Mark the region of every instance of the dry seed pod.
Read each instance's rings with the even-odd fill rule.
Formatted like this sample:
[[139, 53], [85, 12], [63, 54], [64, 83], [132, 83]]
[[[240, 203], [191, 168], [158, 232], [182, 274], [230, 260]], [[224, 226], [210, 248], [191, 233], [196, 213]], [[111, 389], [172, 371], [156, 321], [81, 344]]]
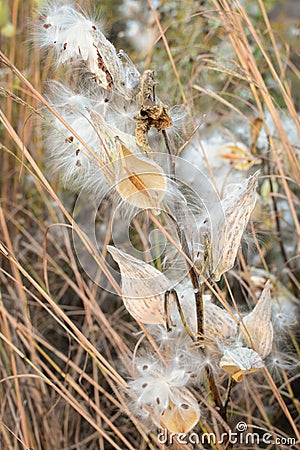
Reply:
[[214, 342], [218, 342], [220, 343], [233, 340], [237, 336], [238, 327], [236, 322], [226, 310], [214, 304], [210, 300], [206, 300], [204, 304], [204, 311], [205, 323], [204, 327], [205, 333], [205, 337]]
[[126, 53], [124, 52], [117, 54], [115, 47], [108, 41], [100, 30], [92, 28], [91, 33], [92, 43], [86, 55], [81, 55], [83, 59], [87, 61], [87, 65], [98, 84], [109, 91], [115, 90], [116, 91], [127, 99], [132, 100], [138, 92], [139, 82], [139, 73]]
[[220, 157], [227, 160], [233, 168], [237, 170], [244, 171], [249, 170], [253, 165], [261, 163], [261, 160], [257, 158], [252, 155], [244, 144], [238, 142], [236, 143], [228, 143], [223, 146], [219, 149], [220, 153]]
[[136, 207], [146, 209], [154, 209], [154, 214], [158, 208], [167, 190], [167, 179], [161, 168], [152, 160], [144, 158], [137, 145], [134, 136], [122, 132], [112, 126], [108, 125], [98, 113], [90, 111], [91, 120], [101, 141], [102, 153], [102, 160], [108, 162], [101, 167], [103, 175], [107, 178], [109, 183], [114, 183], [117, 190], [123, 199], [128, 203]]
[[243, 233], [249, 220], [252, 211], [255, 205], [256, 199], [256, 191], [259, 170], [255, 174], [247, 179], [244, 185], [240, 185], [237, 189], [226, 197], [222, 202], [225, 218], [225, 222], [220, 225], [220, 233], [219, 238], [215, 240], [212, 244], [211, 256], [212, 260], [212, 271], [216, 282], [220, 279], [221, 275], [229, 270], [233, 267]]
[[134, 136], [123, 132], [116, 128], [106, 122], [101, 115], [94, 111], [89, 110], [89, 114], [90, 112], [91, 121], [98, 135], [102, 145], [104, 149], [102, 151], [104, 161], [106, 160], [108, 163], [113, 162], [119, 157], [116, 146], [115, 139], [117, 135], [125, 144], [125, 145], [131, 149], [133, 153], [139, 153], [140, 150], [136, 143]]
[[238, 382], [242, 381], [244, 375], [250, 373], [255, 372], [263, 368], [264, 364], [260, 356], [254, 350], [244, 347], [235, 347], [237, 348], [228, 349], [224, 351], [224, 355], [220, 362], [220, 367], [226, 372], [231, 375], [234, 380]]
[[129, 57], [123, 52], [117, 53], [115, 48], [112, 43], [108, 41], [95, 23], [80, 12], [76, 10], [73, 5], [60, 5], [53, 2], [48, 2], [40, 12], [39, 31], [40, 39], [42, 47], [51, 47], [55, 51], [58, 64], [68, 63], [73, 64], [82, 61], [90, 72], [94, 80], [103, 88], [109, 91], [116, 91], [128, 100], [133, 100], [136, 96], [139, 89], [140, 75]]
[[257, 303], [253, 310], [243, 318], [243, 323], [241, 323], [240, 328], [243, 335], [243, 340], [247, 339], [249, 333], [251, 340], [253, 343], [256, 351], [258, 352], [262, 359], [265, 359], [271, 351], [273, 339], [273, 326], [271, 320], [272, 300], [270, 292], [270, 281], [268, 281], [265, 286]]
[[[223, 308], [212, 303], [210, 295], [205, 294], [203, 297], [204, 305], [204, 337], [206, 342], [215, 345], [219, 344], [228, 345], [232, 344], [238, 338], [238, 326], [232, 315]], [[182, 309], [188, 325], [192, 332], [195, 334], [197, 328], [196, 324], [197, 324], [196, 312], [193, 299], [194, 297], [194, 291], [191, 285], [179, 285], [177, 289]]]
[[93, 75], [96, 82], [105, 89], [109, 91], [115, 90], [116, 91], [127, 99], [132, 100], [138, 92], [139, 84], [139, 73], [126, 53], [124, 52], [117, 54], [115, 47], [107, 40], [101, 31], [94, 26], [91, 30], [91, 40], [89, 48], [87, 48], [86, 54], [82, 54], [81, 48], [81, 57], [87, 61], [87, 66]]
[[119, 264], [122, 281], [122, 296], [124, 304], [129, 313], [137, 320], [146, 324], [166, 324], [165, 310], [164, 305], [165, 291], [171, 288], [171, 282], [160, 272], [154, 267], [123, 252], [112, 246], [107, 246], [108, 250], [114, 259]]
[[187, 433], [196, 425], [199, 420], [200, 416], [200, 411], [199, 406], [195, 398], [189, 390], [185, 388], [180, 388], [182, 389], [173, 390], [172, 395], [174, 401], [170, 401], [168, 408], [161, 413], [160, 418], [160, 426], [167, 428], [169, 432], [174, 433]]
[[165, 195], [167, 187], [167, 180], [161, 168], [155, 162], [133, 154], [117, 136], [116, 143], [120, 158], [116, 162], [116, 188], [123, 199], [128, 203], [136, 207], [146, 209], [154, 209], [156, 213], [159, 213], [159, 206]]
[[154, 91], [155, 87], [158, 83], [155, 79], [154, 71], [152, 70], [145, 70], [142, 75], [140, 79], [140, 83], [141, 89], [140, 87], [141, 95], [141, 102], [142, 106], [151, 105], [153, 104], [154, 100]]

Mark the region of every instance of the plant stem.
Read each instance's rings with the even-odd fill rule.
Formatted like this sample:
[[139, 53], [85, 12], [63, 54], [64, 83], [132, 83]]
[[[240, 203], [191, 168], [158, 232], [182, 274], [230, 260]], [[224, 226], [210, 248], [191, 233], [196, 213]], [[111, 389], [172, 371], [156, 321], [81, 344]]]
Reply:
[[173, 182], [174, 181], [175, 181], [176, 160], [176, 156], [174, 154], [173, 150], [172, 150], [170, 141], [166, 130], [162, 130], [162, 133], [166, 147], [168, 154], [170, 158], [170, 176]]
[[[189, 335], [194, 343], [196, 339], [189, 327], [186, 320], [179, 300], [178, 295], [175, 289], [171, 289], [165, 292], [165, 311], [167, 312], [168, 311], [168, 307], [169, 299], [170, 295], [173, 295], [175, 299], [177, 308], [183, 325], [186, 332]], [[168, 318], [166, 320], [167, 327], [167, 331], [169, 331], [168, 326], [169, 328], [169, 322]], [[167, 318], [169, 316], [167, 314], [167, 313], [166, 313]]]
[[[194, 266], [190, 262], [186, 261], [188, 269], [190, 280], [191, 280], [194, 292], [196, 312], [197, 322], [197, 329], [196, 333], [197, 341], [202, 341], [204, 336], [204, 316], [203, 293], [203, 285], [200, 284], [199, 277]], [[169, 212], [168, 215], [172, 220], [175, 225], [179, 239], [183, 251], [190, 261], [192, 261], [192, 258], [189, 249], [185, 232], [178, 224], [176, 219]], [[162, 130], [163, 135], [168, 153], [171, 159], [171, 178], [174, 182], [175, 178], [175, 158], [174, 153], [171, 147], [169, 139], [165, 130]], [[176, 200], [175, 204], [175, 208], [176, 214], [179, 210], [178, 203]]]
[[[205, 374], [207, 379], [211, 394], [216, 407], [219, 411], [220, 415], [224, 421], [229, 427], [227, 413], [227, 408], [230, 398], [231, 390], [234, 383], [231, 377], [229, 378], [226, 395], [225, 400], [223, 404], [215, 379], [210, 366], [206, 364], [205, 369]], [[224, 434], [224, 442], [226, 450], [232, 449], [232, 444], [228, 440], [229, 436], [226, 430], [222, 424], [222, 431]]]
[[226, 422], [228, 418], [227, 415], [227, 410], [230, 399], [232, 389], [234, 385], [234, 381], [232, 377], [229, 377], [228, 382], [227, 388], [226, 395], [223, 407], [225, 418], [226, 416]]
[[[203, 340], [204, 334], [204, 315], [203, 292], [203, 285], [200, 284], [199, 278], [195, 270], [194, 266], [192, 266], [187, 262], [189, 272], [189, 276], [191, 280], [193, 286], [195, 301], [196, 308], [197, 326], [197, 340], [199, 341]], [[178, 226], [177, 230], [181, 245], [184, 252], [191, 261], [191, 257], [188, 246], [186, 236], [182, 229]]]

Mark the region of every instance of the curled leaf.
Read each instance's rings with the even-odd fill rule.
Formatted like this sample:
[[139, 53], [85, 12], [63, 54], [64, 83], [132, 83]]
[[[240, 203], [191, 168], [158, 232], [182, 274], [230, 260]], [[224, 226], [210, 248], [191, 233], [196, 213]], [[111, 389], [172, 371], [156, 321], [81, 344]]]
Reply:
[[147, 153], [151, 153], [152, 149], [149, 145], [147, 135], [151, 127], [155, 127], [159, 132], [170, 128], [173, 124], [171, 117], [168, 110], [168, 106], [159, 101], [157, 102], [155, 98], [155, 86], [159, 83], [154, 79], [154, 70], [146, 70], [141, 77], [140, 85], [141, 85], [140, 93], [141, 99], [141, 107], [139, 113], [134, 118], [136, 121], [136, 141], [139, 146], [144, 149]]
[[119, 250], [112, 246], [106, 246], [109, 252], [120, 267], [122, 282], [122, 296], [124, 304], [129, 313], [137, 320], [146, 324], [165, 324], [166, 322], [164, 303], [165, 293], [171, 287], [171, 283], [164, 275], [155, 268], [150, 265], [127, 254]]

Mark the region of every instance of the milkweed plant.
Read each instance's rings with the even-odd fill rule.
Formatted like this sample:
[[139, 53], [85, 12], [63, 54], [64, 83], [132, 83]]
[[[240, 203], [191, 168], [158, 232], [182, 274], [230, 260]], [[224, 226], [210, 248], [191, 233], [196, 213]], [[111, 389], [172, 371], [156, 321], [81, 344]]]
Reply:
[[[83, 269], [108, 295], [118, 294], [126, 308], [127, 320], [136, 322], [129, 344], [134, 346], [131, 355], [114, 362], [125, 379], [122, 389], [126, 399], [126, 407], [144, 435], [154, 435], [162, 430], [180, 447], [180, 436], [195, 432], [199, 436], [217, 429], [219, 434], [225, 433], [223, 447], [216, 444], [214, 448], [232, 448], [228, 433], [234, 430], [241, 413], [237, 392], [245, 385], [275, 391], [276, 400], [284, 410], [293, 436], [297, 432], [292, 416], [298, 407], [295, 399], [293, 414], [286, 410], [283, 386], [278, 390], [274, 383], [286, 383], [288, 374], [296, 374], [298, 348], [295, 336], [299, 288], [297, 277], [299, 270], [299, 242], [287, 235], [276, 251], [283, 254], [284, 273], [266, 261], [262, 229], [268, 229], [272, 214], [276, 214], [277, 234], [283, 222], [297, 222], [296, 187], [288, 197], [287, 183], [298, 183], [292, 167], [299, 167], [299, 147], [290, 143], [290, 158], [285, 156], [283, 147], [269, 123], [282, 113], [260, 97], [257, 114], [247, 120], [236, 113], [236, 132], [225, 133], [208, 124], [209, 115], [195, 113], [183, 94], [183, 105], [173, 105], [166, 85], [160, 84], [160, 67], [137, 68], [125, 50], [118, 50], [105, 36], [102, 26], [77, 5], [59, 2], [46, 4], [39, 12], [33, 33], [34, 45], [52, 58], [62, 81], [46, 81], [44, 145], [52, 174], [59, 174], [64, 185], [77, 193], [73, 224], [83, 231], [88, 246], [97, 248], [96, 257], [85, 258], [86, 249], [79, 243], [75, 227], [74, 247]], [[96, 216], [102, 209], [110, 218], [109, 223], [95, 236]], [[232, 7], [237, 21], [242, 12], [237, 1]], [[284, 127], [278, 131], [283, 139], [287, 132]], [[154, 437], [149, 449], [159, 442]], [[258, 86], [251, 85], [255, 97]], [[178, 92], [183, 89], [178, 77]], [[245, 66], [241, 72], [248, 76]], [[287, 395], [294, 397], [291, 388]]]

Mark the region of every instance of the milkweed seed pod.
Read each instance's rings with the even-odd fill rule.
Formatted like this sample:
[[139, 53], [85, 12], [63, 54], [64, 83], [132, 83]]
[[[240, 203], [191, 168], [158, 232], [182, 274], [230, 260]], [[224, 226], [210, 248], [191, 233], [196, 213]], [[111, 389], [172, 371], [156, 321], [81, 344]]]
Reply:
[[119, 155], [116, 161], [116, 187], [118, 192], [125, 201], [133, 206], [145, 209], [153, 209], [156, 214], [159, 214], [159, 207], [165, 195], [167, 188], [167, 179], [162, 170], [155, 162], [148, 160], [142, 155], [134, 155], [123, 143], [117, 136], [116, 143]]
[[240, 324], [241, 331], [243, 340], [247, 340], [247, 336], [249, 335], [254, 345], [255, 349], [263, 360], [267, 357], [271, 351], [273, 340], [273, 326], [271, 321], [272, 305], [272, 300], [270, 292], [270, 281], [268, 281], [265, 286], [257, 303], [253, 310], [243, 318], [243, 323]]
[[233, 343], [236, 338], [238, 330], [237, 324], [231, 315], [224, 309], [212, 303], [210, 299], [206, 299], [204, 306], [204, 311], [205, 323], [204, 327], [205, 333], [205, 337], [213, 342], [228, 345]]
[[89, 110], [91, 122], [98, 136], [98, 140], [99, 142], [102, 159], [108, 163], [115, 161], [118, 157], [118, 154], [115, 140], [117, 136], [126, 146], [130, 148], [132, 152], [136, 154], [141, 152], [140, 148], [137, 146], [135, 138], [133, 135], [123, 132], [106, 121], [102, 115], [95, 111]]
[[[238, 326], [232, 315], [223, 308], [211, 302], [211, 295], [203, 295], [204, 307], [204, 338], [207, 344], [228, 346], [233, 344], [237, 340], [238, 334]], [[196, 334], [197, 325], [196, 312], [194, 304], [194, 290], [190, 283], [186, 285], [180, 285], [177, 287], [180, 303], [182, 308], [188, 325], [193, 333]], [[174, 319], [177, 326], [178, 327], [182, 326], [181, 321], [174, 312]]]
[[137, 320], [146, 324], [166, 324], [165, 310], [164, 306], [165, 300], [165, 292], [171, 287], [171, 283], [162, 273], [152, 266], [121, 251], [112, 246], [107, 246], [108, 250], [114, 259], [118, 264], [120, 269], [122, 282], [122, 298], [125, 306], [129, 313]]
[[147, 405], [152, 411], [152, 418], [156, 425], [167, 428], [170, 432], [181, 433], [187, 433], [196, 425], [200, 417], [200, 409], [197, 401], [193, 394], [188, 390], [187, 385], [190, 380], [190, 374], [184, 369], [176, 363], [169, 364], [165, 367], [160, 362], [149, 360], [137, 358], [136, 365], [138, 376], [135, 380], [129, 383], [129, 389], [135, 392], [137, 399], [137, 404], [143, 407]]
[[[102, 159], [108, 162], [101, 171], [110, 184], [114, 184], [117, 191], [124, 200], [131, 205], [139, 208], [148, 209], [153, 209], [156, 214], [161, 202], [165, 195], [167, 188], [167, 178], [161, 168], [155, 162], [148, 158], [144, 157], [136, 143], [134, 137], [126, 133], [122, 132], [105, 122], [101, 115], [95, 112], [90, 112], [92, 121], [96, 131], [100, 139], [100, 146], [102, 149]], [[112, 171], [114, 175], [114, 180], [110, 179]]]
[[168, 407], [161, 413], [160, 418], [160, 426], [167, 428], [169, 432], [178, 433], [188, 433], [198, 422], [200, 418], [200, 409], [196, 399], [190, 391], [186, 387], [181, 389], [174, 389], [169, 397], [173, 399], [169, 401]]
[[118, 53], [113, 45], [108, 41], [95, 23], [76, 10], [73, 5], [54, 5], [50, 3], [40, 12], [40, 24], [38, 32], [40, 40], [41, 46], [52, 48], [56, 54], [58, 64], [83, 62], [90, 73], [92, 78], [103, 88], [108, 91], [114, 91], [121, 95], [126, 99], [130, 100], [134, 99], [139, 88], [139, 73], [127, 55], [123, 52]]
[[261, 160], [257, 158], [249, 151], [245, 145], [239, 142], [235, 143], [227, 143], [219, 148], [220, 157], [228, 161], [231, 166], [236, 170], [245, 171], [250, 169], [253, 165], [261, 163]]
[[238, 382], [242, 381], [244, 375], [255, 372], [263, 368], [264, 364], [261, 358], [258, 353], [251, 349], [244, 347], [237, 347], [230, 349], [226, 349], [222, 358], [220, 362], [220, 367], [226, 372], [231, 375], [234, 380]]
[[243, 183], [241, 183], [221, 202], [224, 213], [225, 220], [221, 220], [218, 239], [211, 243], [211, 274], [217, 282], [220, 279], [221, 275], [229, 270], [233, 267], [244, 230], [245, 230], [256, 201], [256, 190], [259, 173], [258, 170], [254, 175], [250, 177]]
[[263, 269], [251, 268], [249, 272], [255, 288], [255, 292], [258, 297], [261, 293], [268, 279], [272, 281], [271, 287], [272, 303], [272, 310], [271, 319], [273, 327], [273, 333], [276, 339], [280, 338], [285, 334], [289, 332], [289, 328], [296, 326], [298, 322], [299, 311], [298, 305], [299, 301], [288, 288], [283, 285], [275, 276], [268, 273]]

